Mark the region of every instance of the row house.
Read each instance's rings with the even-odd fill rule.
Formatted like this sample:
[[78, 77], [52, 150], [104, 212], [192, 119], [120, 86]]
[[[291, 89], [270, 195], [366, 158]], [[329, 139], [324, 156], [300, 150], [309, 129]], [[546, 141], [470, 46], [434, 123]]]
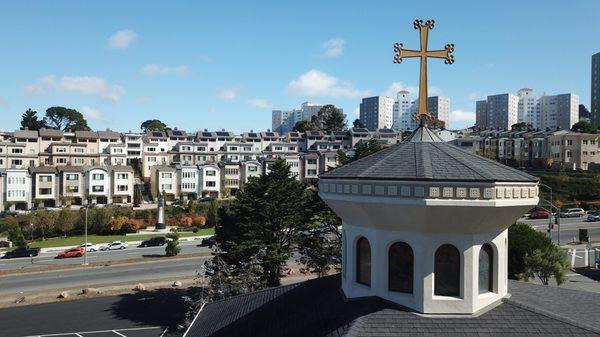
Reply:
[[205, 164], [203, 165], [176, 165], [172, 166], [162, 165], [157, 165], [152, 167], [151, 182], [152, 189], [151, 193], [155, 197], [160, 193], [165, 194], [167, 200], [171, 201], [180, 196], [191, 199], [209, 196], [214, 197], [221, 197], [221, 170], [216, 164]]
[[145, 134], [143, 146], [143, 155], [141, 163], [142, 167], [142, 175], [145, 177], [151, 177], [151, 167], [158, 165], [167, 165], [169, 162], [169, 142], [165, 132], [159, 131], [149, 131]]
[[31, 176], [30, 175], [28, 169], [20, 168], [9, 168], [5, 169], [0, 169], [0, 186], [1, 190], [0, 197], [0, 211], [8, 210], [27, 210], [31, 208], [32, 200]]
[[598, 134], [588, 134], [569, 131], [558, 131], [549, 137], [548, 141], [551, 147], [552, 161], [552, 166], [561, 166], [566, 169], [571, 170], [587, 170], [593, 167], [597, 171], [600, 167], [600, 146]]
[[29, 173], [32, 181], [33, 201], [34, 206], [39, 207], [55, 207], [59, 206], [59, 177], [57, 168], [50, 166], [43, 166], [39, 167], [29, 167]]

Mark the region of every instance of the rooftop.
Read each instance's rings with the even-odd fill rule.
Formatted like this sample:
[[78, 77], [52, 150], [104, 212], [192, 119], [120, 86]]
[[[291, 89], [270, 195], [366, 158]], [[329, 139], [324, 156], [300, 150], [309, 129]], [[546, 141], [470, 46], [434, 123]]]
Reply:
[[429, 316], [416, 314], [388, 301], [375, 297], [366, 297], [350, 300], [346, 299], [340, 288], [341, 278], [339, 274], [308, 281], [269, 289], [237, 296], [205, 305], [186, 334], [193, 337], [220, 336], [424, 336], [596, 336], [600, 333], [600, 311], [596, 310], [600, 299], [599, 294], [531, 284], [509, 280], [510, 297], [487, 311], [471, 316]]

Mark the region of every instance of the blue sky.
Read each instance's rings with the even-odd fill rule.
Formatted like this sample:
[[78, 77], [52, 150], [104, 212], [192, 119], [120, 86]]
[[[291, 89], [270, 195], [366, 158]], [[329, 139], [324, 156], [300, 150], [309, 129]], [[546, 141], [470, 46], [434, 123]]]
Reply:
[[0, 73], [0, 129], [12, 130], [18, 127], [21, 113], [30, 107], [42, 114], [49, 106], [62, 105], [83, 111], [93, 129], [137, 130], [144, 119], [159, 118], [170, 126], [190, 130], [225, 128], [236, 132], [271, 128], [271, 108], [294, 108], [304, 101], [336, 104], [344, 109], [350, 121], [354, 119], [362, 96], [390, 93], [401, 88], [412, 90], [418, 85], [418, 60], [407, 60], [400, 65], [392, 64], [393, 42], [402, 42], [408, 48], [418, 48], [418, 34], [411, 24], [415, 18], [435, 18], [436, 26], [430, 35], [430, 49], [439, 48], [450, 42], [456, 44], [456, 64], [446, 65], [440, 60], [429, 61], [429, 90], [452, 99], [452, 128], [473, 124], [474, 101], [490, 94], [516, 91], [523, 87], [531, 87], [539, 94], [576, 93], [589, 108], [591, 55], [600, 51], [600, 2], [591, 0], [565, 2], [535, 1], [430, 1], [425, 4], [395, 1], [256, 1], [252, 2], [114, 1], [33, 1], [3, 2], [0, 8], [0, 43], [2, 47]]

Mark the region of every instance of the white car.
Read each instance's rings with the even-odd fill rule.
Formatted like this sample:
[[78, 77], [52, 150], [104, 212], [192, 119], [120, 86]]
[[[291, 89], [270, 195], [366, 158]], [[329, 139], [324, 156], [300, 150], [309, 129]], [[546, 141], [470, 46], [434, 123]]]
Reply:
[[120, 241], [116, 241], [114, 242], [113, 242], [107, 246], [105, 246], [106, 249], [104, 250], [113, 250], [126, 249], [128, 246], [128, 242]]
[[87, 252], [95, 252], [99, 250], [100, 248], [97, 244], [89, 243], [87, 243], [87, 247], [85, 243], [80, 245], [82, 246], [81, 247], [86, 249]]

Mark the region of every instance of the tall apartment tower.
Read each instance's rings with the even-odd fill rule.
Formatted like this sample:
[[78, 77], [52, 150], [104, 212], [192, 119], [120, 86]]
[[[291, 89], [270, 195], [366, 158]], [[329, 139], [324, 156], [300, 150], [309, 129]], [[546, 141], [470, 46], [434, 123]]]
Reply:
[[311, 120], [313, 116], [316, 116], [321, 108], [324, 106], [321, 104], [310, 102], [305, 102], [301, 104], [301, 108], [300, 110], [302, 114], [301, 120]]
[[590, 107], [591, 117], [591, 121], [594, 127], [600, 126], [600, 52], [592, 56], [591, 82], [591, 103]]
[[475, 126], [480, 129], [487, 129], [488, 127], [487, 114], [487, 101], [485, 100], [479, 100], [481, 101], [476, 101], [476, 122]]
[[496, 95], [487, 96], [487, 120], [489, 128], [500, 129], [510, 129], [512, 125], [517, 123], [518, 119], [518, 107], [519, 97], [513, 94], [508, 93]]
[[519, 123], [523, 122], [529, 125], [535, 129], [541, 129], [542, 120], [540, 112], [538, 108], [538, 99], [534, 95], [532, 89], [527, 88], [523, 88], [516, 93], [519, 98], [518, 109], [518, 121]]
[[272, 125], [271, 130], [275, 132], [279, 132], [281, 134], [291, 131], [295, 123], [295, 110], [272, 110]]
[[409, 92], [405, 90], [397, 92], [396, 100], [393, 106], [393, 119], [392, 128], [397, 131], [406, 130], [410, 129], [409, 128], [408, 122], [411, 118], [410, 113], [411, 100]]
[[445, 97], [434, 96], [432, 97], [428, 97], [428, 112], [435, 118], [445, 123], [445, 128], [450, 130], [450, 99]]
[[382, 128], [391, 128], [393, 121], [393, 110], [394, 100], [391, 98], [383, 96], [375, 96], [373, 97], [363, 98], [359, 108], [360, 112], [360, 120], [366, 128], [373, 131]]
[[579, 105], [579, 96], [574, 94], [569, 93], [569, 94], [550, 95], [545, 95], [539, 98], [538, 103], [538, 107], [541, 117], [541, 122], [540, 129], [544, 129], [557, 130], [555, 129], [569, 130], [573, 124], [578, 123]]

